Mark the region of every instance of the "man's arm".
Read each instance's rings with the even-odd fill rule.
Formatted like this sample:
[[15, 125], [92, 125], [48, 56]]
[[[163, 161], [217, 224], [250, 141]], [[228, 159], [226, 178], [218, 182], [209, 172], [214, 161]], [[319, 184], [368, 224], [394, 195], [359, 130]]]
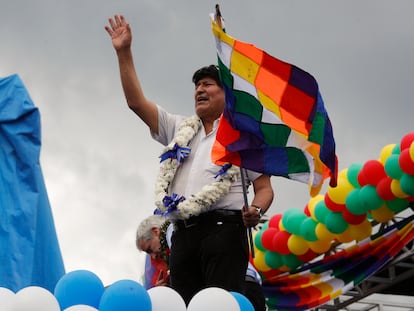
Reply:
[[119, 66], [121, 82], [127, 103], [130, 109], [144, 121], [153, 133], [158, 134], [158, 110], [156, 105], [145, 97], [135, 69], [131, 48], [132, 38], [132, 34], [130, 26], [122, 15], [121, 16], [115, 15], [113, 19], [109, 19], [110, 26], [105, 26], [105, 29], [111, 37], [113, 45], [117, 55]]
[[253, 181], [254, 194], [255, 194], [251, 204], [246, 212], [244, 209], [242, 210], [243, 218], [244, 223], [246, 227], [253, 227], [258, 224], [260, 219], [260, 215], [258, 209], [260, 209], [263, 215], [269, 208], [273, 200], [274, 195], [273, 190], [271, 183], [270, 176], [268, 175], [262, 175]]

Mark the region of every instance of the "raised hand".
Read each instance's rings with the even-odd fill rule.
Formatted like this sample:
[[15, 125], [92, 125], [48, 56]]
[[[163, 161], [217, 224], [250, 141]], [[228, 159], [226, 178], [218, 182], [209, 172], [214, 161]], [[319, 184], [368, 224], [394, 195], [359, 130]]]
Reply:
[[112, 43], [116, 51], [119, 51], [123, 49], [129, 49], [131, 45], [132, 39], [132, 35], [130, 27], [123, 15], [114, 15], [114, 17], [109, 19], [109, 25], [105, 26], [105, 29], [108, 33], [112, 39]]

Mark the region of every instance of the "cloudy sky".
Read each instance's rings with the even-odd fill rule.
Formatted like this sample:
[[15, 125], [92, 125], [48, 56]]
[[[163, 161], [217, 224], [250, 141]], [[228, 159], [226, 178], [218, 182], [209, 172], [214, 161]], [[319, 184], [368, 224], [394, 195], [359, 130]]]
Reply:
[[[215, 1], [165, 0], [14, 0], [2, 2], [0, 12], [1, 27], [0, 78], [19, 73], [41, 114], [42, 126], [41, 162], [66, 270], [85, 269], [95, 272], [106, 284], [125, 278], [139, 280], [143, 269], [144, 255], [136, 250], [134, 245], [135, 231], [139, 222], [153, 211], [153, 189], [161, 146], [150, 138], [148, 130], [127, 107], [120, 84], [116, 57], [109, 37], [104, 28], [109, 17], [116, 13], [125, 15], [133, 30], [133, 51], [136, 65], [146, 96], [170, 111], [188, 115], [193, 114], [193, 96], [192, 73], [201, 66], [216, 62], [215, 46], [208, 15], [214, 9]], [[341, 0], [286, 1], [274, 0], [247, 1], [243, 0], [227, 0], [220, 3], [228, 34], [240, 40], [250, 42], [283, 60], [292, 63], [313, 74], [318, 81], [334, 129], [340, 171], [353, 163], [376, 159], [384, 146], [398, 142], [407, 133], [413, 131], [414, 91], [412, 74], [414, 70], [414, 24], [412, 20], [414, 2], [410, 0]], [[270, 211], [270, 215], [292, 208], [304, 208], [309, 199], [307, 185], [272, 177], [276, 197]]]

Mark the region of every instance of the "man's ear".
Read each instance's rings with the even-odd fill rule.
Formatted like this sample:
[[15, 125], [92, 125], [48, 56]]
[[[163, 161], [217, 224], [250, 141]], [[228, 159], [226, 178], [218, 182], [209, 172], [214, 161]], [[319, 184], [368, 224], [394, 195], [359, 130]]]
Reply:
[[160, 232], [160, 229], [158, 227], [154, 227], [151, 229], [152, 233], [156, 236], [159, 236]]

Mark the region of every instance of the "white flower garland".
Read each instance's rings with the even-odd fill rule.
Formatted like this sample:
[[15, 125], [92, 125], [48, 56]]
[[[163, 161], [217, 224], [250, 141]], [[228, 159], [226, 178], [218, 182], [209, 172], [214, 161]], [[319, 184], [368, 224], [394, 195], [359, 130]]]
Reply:
[[[173, 180], [180, 163], [175, 157], [170, 157], [161, 162], [159, 174], [157, 178], [155, 189], [155, 203], [159, 212], [172, 218], [179, 219], [187, 219], [192, 216], [196, 216], [206, 211], [229, 191], [233, 182], [239, 178], [240, 174], [240, 169], [234, 165], [227, 169], [226, 174], [218, 175], [213, 183], [205, 186], [197, 193], [192, 195], [188, 198], [182, 198], [176, 206], [176, 210], [171, 212], [164, 203], [165, 198], [168, 198], [168, 188]], [[176, 149], [177, 147], [186, 148], [189, 150], [188, 145], [199, 130], [202, 122], [198, 116], [194, 116], [184, 120], [180, 125], [174, 138], [167, 147], [163, 150], [163, 154]]]

